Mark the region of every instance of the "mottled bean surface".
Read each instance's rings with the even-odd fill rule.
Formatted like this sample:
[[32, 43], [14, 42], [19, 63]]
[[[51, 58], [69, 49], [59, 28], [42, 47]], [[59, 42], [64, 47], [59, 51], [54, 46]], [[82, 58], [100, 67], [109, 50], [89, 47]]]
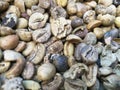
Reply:
[[0, 0], [0, 90], [119, 90], [120, 88], [120, 0]]

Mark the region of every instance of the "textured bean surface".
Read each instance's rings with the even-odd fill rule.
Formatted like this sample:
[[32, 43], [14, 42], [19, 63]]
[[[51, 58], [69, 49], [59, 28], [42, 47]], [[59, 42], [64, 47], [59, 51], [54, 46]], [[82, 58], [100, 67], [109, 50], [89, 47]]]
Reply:
[[0, 0], [0, 90], [119, 90], [120, 88], [120, 0]]

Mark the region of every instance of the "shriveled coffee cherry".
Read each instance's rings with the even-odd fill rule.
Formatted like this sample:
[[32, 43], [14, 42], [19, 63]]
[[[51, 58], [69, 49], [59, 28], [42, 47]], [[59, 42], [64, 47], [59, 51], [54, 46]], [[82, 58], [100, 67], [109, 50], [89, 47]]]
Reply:
[[58, 54], [53, 54], [53, 56], [52, 54], [50, 58], [51, 60], [55, 66], [57, 70], [57, 71], [62, 72], [66, 71], [68, 68], [68, 58], [66, 56]]

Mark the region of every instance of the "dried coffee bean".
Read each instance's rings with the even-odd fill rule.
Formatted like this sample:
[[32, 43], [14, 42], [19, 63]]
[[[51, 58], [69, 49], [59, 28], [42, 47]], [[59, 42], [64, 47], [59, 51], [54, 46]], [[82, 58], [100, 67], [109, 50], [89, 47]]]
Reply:
[[[33, 5], [35, 6], [32, 6], [30, 10], [31, 10], [31, 12], [30, 17], [32, 13], [34, 13], [38, 12], [39, 14], [39, 12], [43, 14], [45, 13], [45, 9], [44, 9], [37, 5]], [[29, 13], [29, 12], [28, 11], [28, 13]]]
[[[116, 16], [116, 11], [117, 13], [115, 5], [111, 4], [113, 5], [107, 6], [107, 7], [101, 4], [98, 4], [95, 9], [97, 14], [105, 15], [106, 17], [106, 14], [110, 14], [111, 15]], [[105, 19], [104, 17], [103, 19]]]
[[41, 90], [41, 87], [39, 83], [35, 81], [31, 80], [23, 80], [22, 83], [25, 89], [28, 90]]
[[15, 0], [14, 3], [14, 5], [18, 7], [21, 12], [25, 12], [25, 5], [24, 0]]
[[18, 21], [16, 28], [20, 29], [24, 29], [25, 28], [28, 26], [28, 23], [27, 19], [23, 18], [19, 18]]
[[14, 61], [20, 59], [25, 60], [24, 56], [20, 53], [17, 52], [13, 50], [4, 50], [3, 54], [5, 62], [6, 60], [9, 61]]
[[80, 26], [76, 28], [75, 28], [72, 33], [82, 38], [84, 38], [88, 32], [88, 28], [87, 30], [86, 26]]
[[81, 63], [78, 63], [74, 64], [74, 65], [70, 67], [70, 69], [66, 71], [63, 75], [65, 79], [76, 79], [82, 76], [83, 74], [88, 72], [88, 68], [85, 64]]
[[96, 13], [99, 14], [103, 14], [103, 15], [107, 13], [106, 7], [104, 5], [98, 4], [95, 8]]
[[55, 75], [56, 71], [56, 70], [54, 65], [50, 63], [45, 63], [40, 66], [39, 67], [37, 71], [37, 76], [38, 80], [42, 81], [40, 80], [45, 81], [52, 79]]
[[65, 79], [64, 86], [65, 90], [87, 90], [87, 85], [84, 83], [85, 82], [79, 79], [74, 79], [76, 80], [72, 79], [74, 80], [70, 79]]
[[91, 7], [94, 8], [97, 6], [97, 2], [95, 1], [91, 1], [91, 0], [85, 3], [86, 4]]
[[100, 26], [102, 23], [100, 20], [94, 20], [88, 24], [87, 27], [87, 28], [89, 31], [95, 28], [96, 27]]
[[88, 32], [90, 33], [87, 33], [84, 39], [84, 42], [87, 44], [92, 44], [92, 45], [96, 44], [97, 40], [97, 39], [96, 35], [92, 32]]
[[101, 27], [104, 33], [104, 34], [112, 29], [112, 27], [110, 26], [106, 27]]
[[39, 0], [39, 2], [38, 6], [42, 7], [42, 8], [46, 9], [50, 7], [50, 1], [48, 0], [41, 0], [43, 1]]
[[82, 40], [79, 36], [72, 34], [71, 34], [67, 36], [66, 39], [68, 41], [72, 43], [78, 43], [82, 42]]
[[12, 78], [8, 80], [6, 78], [5, 82], [2, 87], [3, 90], [25, 90], [22, 84], [22, 81], [23, 79], [19, 77], [14, 77], [16, 78]]
[[97, 38], [99, 39], [103, 38], [104, 34], [103, 30], [101, 29], [103, 28], [94, 28], [94, 30], [93, 31]]
[[79, 26], [83, 25], [83, 19], [82, 19], [78, 17], [74, 17], [71, 22], [72, 27], [75, 28]]
[[74, 51], [74, 45], [73, 44], [69, 42], [65, 42], [64, 47], [64, 51], [63, 51], [65, 56], [67, 56], [68, 60], [68, 64], [70, 67], [74, 64], [76, 63], [74, 56], [73, 57]]
[[18, 19], [16, 14], [12, 13], [10, 13], [6, 14], [6, 16], [2, 19], [2, 23], [0, 24], [13, 28], [16, 26]]
[[120, 49], [119, 49], [115, 52], [115, 56], [117, 57], [118, 62], [120, 62], [120, 54], [119, 56], [120, 52]]
[[120, 1], [118, 0], [113, 0], [113, 4], [117, 6], [120, 5]]
[[103, 5], [108, 6], [112, 4], [114, 0], [108, 0], [110, 1], [106, 0], [98, 0], [98, 4], [102, 4]]
[[5, 26], [0, 26], [0, 36], [4, 36], [14, 34], [15, 32], [12, 28]]
[[73, 44], [69, 42], [65, 42], [64, 47], [64, 55], [67, 56], [73, 56], [74, 52], [74, 44]]
[[83, 19], [85, 23], [87, 23], [91, 22], [95, 20], [95, 13], [96, 15], [95, 11], [91, 10], [87, 10], [89, 11], [85, 12], [84, 16], [83, 14]]
[[25, 0], [24, 0], [25, 6], [28, 8], [30, 8], [34, 5], [38, 4], [39, 0], [35, 0], [30, 2], [31, 1]]
[[101, 54], [104, 46], [103, 47], [103, 43], [99, 42], [94, 46], [98, 53], [99, 54]]
[[45, 44], [44, 42], [45, 47], [48, 47], [49, 46], [58, 40], [56, 37], [51, 37]]
[[63, 0], [65, 1], [61, 0], [58, 0], [56, 1], [59, 7], [60, 6], [65, 7], [67, 5], [67, 1], [69, 0]]
[[32, 51], [28, 57], [27, 55], [27, 60], [35, 64], [39, 64], [42, 60], [45, 54], [45, 46], [42, 44], [40, 43], [36, 45]]
[[118, 12], [115, 6], [116, 5], [111, 4], [113, 5], [111, 5], [106, 8], [107, 12], [107, 14], [109, 14], [115, 16], [116, 16], [117, 12]]
[[64, 81], [62, 75], [58, 73], [57, 72], [54, 78], [54, 80], [49, 83], [45, 84], [42, 85], [42, 89], [45, 90], [56, 90], [60, 89], [61, 85], [62, 87], [64, 82], [62, 81]]
[[46, 22], [48, 18], [48, 14], [47, 13], [43, 14], [39, 12], [36, 12], [32, 14], [29, 19], [29, 27], [34, 30], [37, 29], [38, 29], [45, 26]]
[[90, 65], [88, 68], [90, 69], [88, 69], [88, 73], [86, 74], [84, 73], [83, 77], [82, 75], [82, 80], [86, 83], [87, 87], [90, 87], [94, 85], [97, 79], [98, 66], [96, 64], [92, 64], [94, 65]]
[[103, 67], [99, 68], [99, 72], [98, 70], [99, 75], [104, 76], [106, 76], [113, 73], [113, 71], [111, 67]]
[[40, 29], [33, 31], [32, 36], [34, 41], [44, 43], [45, 42], [50, 38], [51, 34], [50, 28], [51, 28], [49, 23], [47, 23], [45, 27], [46, 28]]
[[[0, 48], [5, 50], [10, 49], [8, 50], [16, 48], [19, 42], [19, 37], [16, 35], [8, 35], [4, 37], [1, 37], [0, 40]], [[13, 42], [14, 42], [14, 43], [13, 44]]]
[[[98, 15], [99, 14], [107, 16], [106, 15], [106, 14], [110, 14], [111, 15], [116, 16], [116, 12], [117, 12], [115, 5], [112, 4], [112, 5], [106, 7], [105, 5], [99, 4], [95, 7], [95, 10]], [[105, 19], [104, 17], [103, 19]], [[107, 22], [106, 21], [106, 23], [107, 23]]]
[[61, 72], [65, 72], [68, 68], [68, 58], [66, 56], [58, 54], [55, 54], [51, 55], [51, 60], [55, 66], [57, 70], [57, 71]]
[[116, 52], [120, 47], [118, 43], [114, 41], [112, 41], [111, 44], [111, 50], [114, 52]]
[[59, 6], [56, 6], [50, 9], [51, 15], [52, 18], [56, 19], [62, 17], [66, 18], [67, 17], [67, 13], [65, 9]]
[[[9, 79], [12, 78], [16, 77], [20, 75], [21, 75], [22, 72], [24, 68], [25, 64], [25, 59], [19, 58], [18, 59], [10, 60], [12, 61], [16, 61], [16, 63], [6, 72], [5, 73], [5, 77]], [[9, 60], [4, 60], [7, 61], [11, 61]]]
[[74, 56], [67, 56], [68, 58], [68, 63], [69, 67], [70, 67], [75, 64], [77, 63], [77, 62]]
[[109, 31], [104, 34], [104, 40], [106, 44], [111, 44], [113, 38], [117, 38], [119, 34], [118, 29], [114, 28], [116, 29], [113, 29]]
[[118, 28], [120, 28], [120, 17], [116, 17], [115, 19], [115, 23]]
[[24, 68], [22, 73], [22, 77], [25, 79], [31, 79], [33, 77], [35, 70], [34, 65], [30, 62], [26, 62], [26, 64]]
[[83, 62], [83, 63], [87, 64], [91, 64], [95, 63], [98, 59], [98, 53], [96, 49], [91, 45], [88, 45], [84, 46], [81, 50], [81, 55]]
[[27, 43], [26, 44], [26, 48], [23, 50], [22, 54], [25, 56], [31, 55], [30, 54], [36, 45], [36, 43], [32, 41]]
[[67, 12], [69, 15], [73, 15], [77, 13], [77, 10], [75, 1], [71, 0], [69, 0], [67, 6]]
[[97, 17], [98, 20], [100, 20], [102, 25], [105, 26], [109, 26], [113, 24], [115, 19], [115, 16], [108, 14], [104, 14], [106, 15], [99, 14]]
[[95, 83], [92, 87], [89, 88], [89, 90], [100, 90], [101, 86], [100, 88], [100, 81], [97, 79]]
[[1, 0], [0, 3], [0, 12], [4, 11], [9, 8], [9, 3], [5, 1], [3, 1]]
[[76, 60], [79, 61], [81, 61], [81, 51], [84, 46], [86, 46], [86, 44], [85, 43], [81, 43], [76, 46], [74, 55]]
[[113, 71], [116, 75], [120, 76], [120, 64], [117, 64], [113, 69]]
[[6, 72], [9, 68], [11, 64], [12, 63], [8, 62], [2, 61], [4, 62], [0, 62], [0, 73], [2, 73]]
[[22, 52], [26, 47], [26, 43], [24, 41], [20, 41], [16, 48], [15, 47], [15, 51], [20, 52]]
[[102, 66], [110, 66], [117, 61], [117, 59], [115, 55], [115, 53], [113, 53], [111, 49], [107, 46], [106, 45], [103, 49], [102, 54], [100, 56], [100, 62]]
[[68, 20], [63, 17], [62, 17], [55, 19], [51, 19], [51, 26], [52, 34], [56, 37], [60, 39], [66, 37], [66, 35], [70, 34], [72, 29], [71, 24], [71, 20]]
[[16, 30], [18, 37], [19, 35], [20, 40], [25, 41], [31, 41], [32, 37], [32, 32], [28, 31], [28, 29], [18, 29]]
[[[50, 53], [58, 53], [62, 51], [64, 46], [63, 45], [62, 41], [60, 40], [57, 41], [53, 43], [47, 48], [47, 52]], [[58, 49], [58, 47], [59, 47], [59, 48]]]
[[116, 75], [117, 74], [113, 74], [108, 76], [104, 78], [103, 79], [103, 84], [106, 90], [119, 90], [120, 86], [120, 76]]
[[18, 16], [16, 17], [20, 17], [20, 11], [18, 7], [14, 5], [10, 5], [6, 13], [9, 13], [7, 14], [12, 13], [14, 14]]
[[86, 5], [83, 3], [76, 3], [76, 5], [77, 13], [76, 13], [78, 17], [82, 17], [86, 11], [87, 12], [90, 8], [91, 10], [91, 7], [87, 5]]

